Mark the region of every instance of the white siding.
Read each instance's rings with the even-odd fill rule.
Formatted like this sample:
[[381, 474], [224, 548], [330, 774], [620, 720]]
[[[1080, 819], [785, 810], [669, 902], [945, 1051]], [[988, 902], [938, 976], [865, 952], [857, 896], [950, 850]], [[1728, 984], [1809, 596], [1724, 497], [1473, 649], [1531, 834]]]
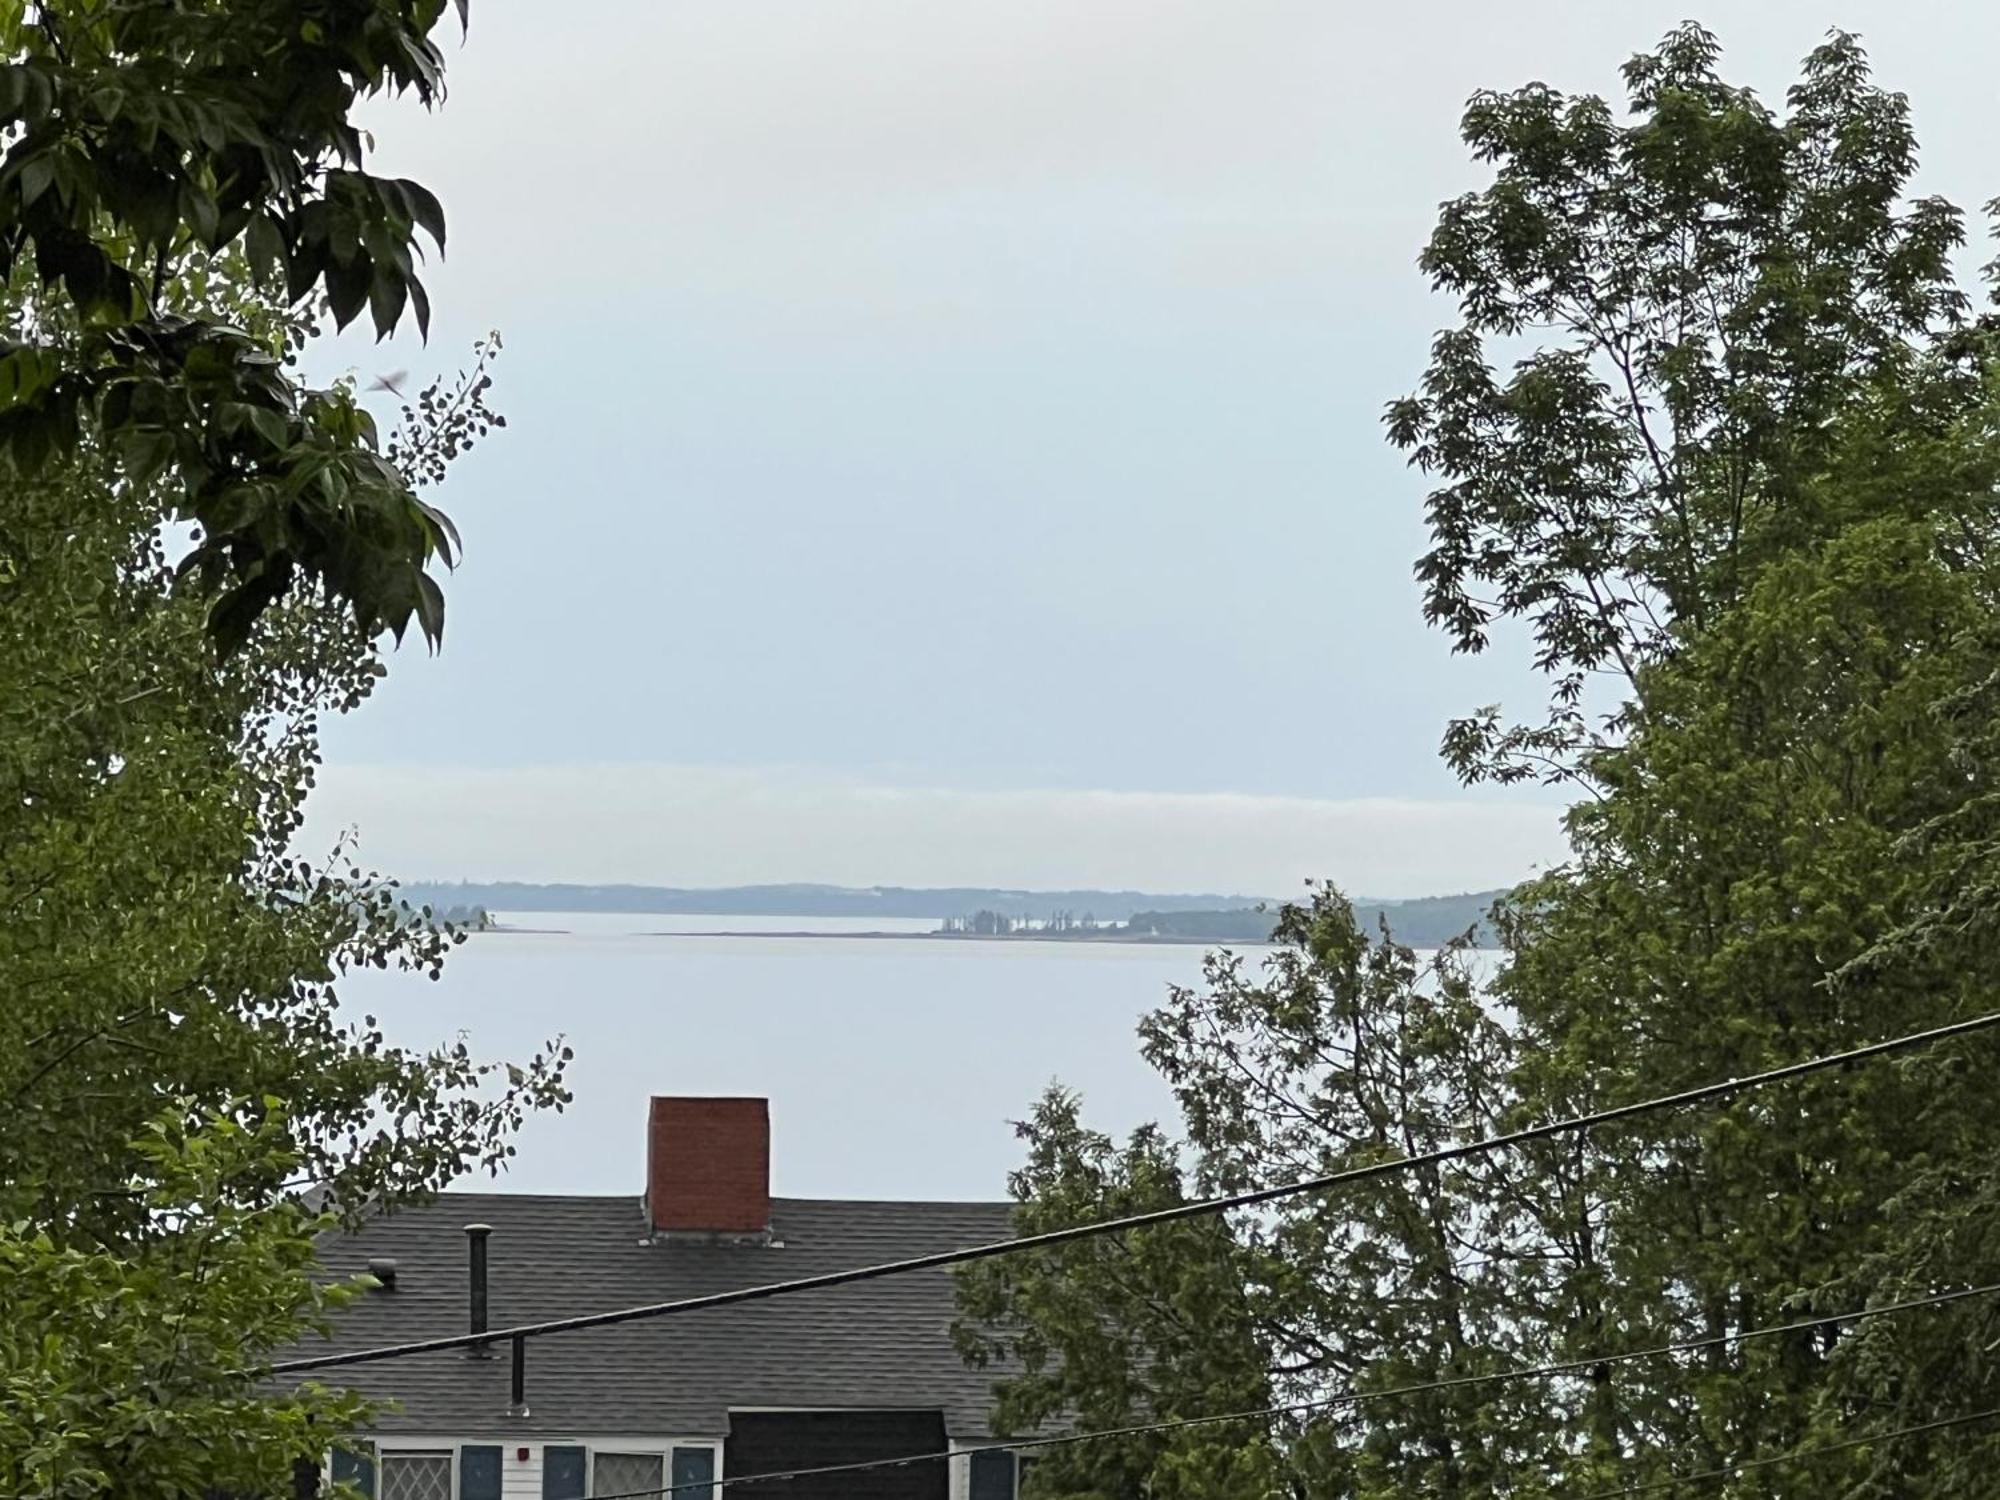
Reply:
[[[540, 1500], [542, 1476], [542, 1447], [539, 1443], [527, 1444], [516, 1442], [506, 1447], [503, 1452], [502, 1475], [502, 1500]], [[517, 1457], [524, 1447], [529, 1456], [525, 1461]]]
[[[445, 1437], [418, 1437], [399, 1434], [375, 1439], [382, 1450], [410, 1449], [452, 1452], [454, 1467], [454, 1496], [457, 1489], [456, 1475], [457, 1449], [464, 1444], [498, 1445], [501, 1450], [501, 1500], [541, 1500], [544, 1442], [488, 1433]], [[724, 1439], [717, 1437], [665, 1437], [636, 1435], [558, 1438], [552, 1440], [558, 1445], [584, 1446], [589, 1453], [599, 1449], [616, 1452], [655, 1452], [662, 1455], [664, 1473], [674, 1447], [706, 1447], [714, 1453], [714, 1471], [719, 1480], [723, 1470]], [[661, 1500], [700, 1500], [683, 1494]], [[962, 1500], [963, 1485], [954, 1490], [954, 1500]], [[524, 1448], [528, 1455], [524, 1460], [518, 1456]]]

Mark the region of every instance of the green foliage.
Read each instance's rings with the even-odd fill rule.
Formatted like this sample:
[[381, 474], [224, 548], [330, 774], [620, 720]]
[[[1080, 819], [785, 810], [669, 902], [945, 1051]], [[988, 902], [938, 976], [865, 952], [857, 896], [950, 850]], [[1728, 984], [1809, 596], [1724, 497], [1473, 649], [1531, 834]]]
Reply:
[[[1012, 1432], [1066, 1416], [1094, 1428], [1316, 1400], [1354, 1386], [1385, 1388], [1496, 1366], [1512, 1341], [1518, 1277], [1504, 1258], [1468, 1273], [1459, 1245], [1511, 1216], [1477, 1166], [1383, 1180], [1337, 1199], [1292, 1199], [1228, 1221], [1202, 1220], [971, 1267], [962, 1273], [963, 1343], [977, 1355], [1010, 1354], [1027, 1372], [1002, 1382], [997, 1417]], [[1461, 943], [1424, 959], [1386, 937], [1370, 942], [1345, 898], [1326, 888], [1278, 914], [1277, 947], [1257, 974], [1232, 954], [1211, 955], [1202, 989], [1181, 989], [1141, 1026], [1147, 1058], [1176, 1091], [1186, 1128], [1184, 1143], [1146, 1126], [1123, 1149], [1081, 1126], [1074, 1097], [1053, 1092], [1022, 1127], [1031, 1163], [1012, 1180], [1022, 1232], [1282, 1183], [1433, 1148], [1463, 1131], [1480, 1133], [1503, 1107], [1508, 1038], [1479, 1008], [1470, 953]], [[1253, 1422], [1056, 1450], [1036, 1471], [1042, 1496], [1173, 1494], [1191, 1499], [1268, 1492], [1391, 1497], [1419, 1478], [1432, 1494], [1483, 1494], [1519, 1453], [1478, 1397], [1448, 1396]], [[1257, 1454], [1260, 1482], [1245, 1490], [1244, 1456]]]
[[235, 251], [287, 309], [324, 305], [341, 327], [367, 310], [380, 336], [395, 329], [407, 308], [427, 332], [430, 306], [416, 270], [421, 234], [443, 251], [443, 209], [421, 184], [366, 172], [366, 138], [349, 117], [363, 95], [413, 93], [427, 105], [442, 97], [442, 57], [435, 39], [449, 0], [334, 0], [302, 10], [293, 0], [0, 0], [0, 280], [22, 270], [64, 310], [58, 328], [18, 321], [0, 347], [0, 457], [25, 481], [97, 439], [139, 486], [164, 476], [161, 509], [200, 528], [186, 564], [215, 594], [210, 630], [225, 649], [241, 648], [255, 619], [296, 585], [324, 587], [350, 607], [365, 633], [402, 632], [413, 617], [434, 644], [442, 631], [442, 596], [426, 564], [454, 558], [456, 534], [379, 448], [373, 421], [346, 390], [306, 388], [285, 367], [286, 348], [217, 318], [173, 307], [173, 272], [190, 257]]
[[[1961, 423], [1983, 401], [1990, 336], [1969, 327], [1949, 259], [1964, 239], [1961, 214], [1941, 199], [1903, 200], [1916, 152], [1905, 99], [1873, 85], [1856, 40], [1839, 32], [1812, 54], [1782, 116], [1718, 76], [1715, 39], [1690, 24], [1625, 68], [1632, 122], [1620, 125], [1606, 100], [1541, 87], [1475, 97], [1463, 121], [1467, 145], [1496, 171], [1490, 187], [1447, 204], [1421, 262], [1437, 288], [1458, 298], [1463, 322], [1439, 336], [1420, 391], [1388, 411], [1390, 437], [1440, 483], [1427, 500], [1432, 547], [1418, 565], [1428, 615], [1462, 652], [1482, 650], [1496, 621], [1526, 621], [1555, 687], [1545, 723], [1505, 728], [1493, 709], [1452, 725], [1446, 757], [1466, 779], [1566, 778], [1602, 735], [1581, 704], [1588, 677], [1610, 670], [1632, 699], [1611, 726], [1644, 701], [1640, 670], [1737, 602], [1760, 566], [1863, 515], [1917, 508], [1979, 527], [1994, 453], [1964, 446]], [[1502, 375], [1490, 346], [1549, 336]]]
[[329, 1433], [352, 1430], [367, 1414], [355, 1397], [309, 1386], [281, 1395], [260, 1387], [255, 1375], [269, 1349], [306, 1337], [354, 1289], [314, 1277], [313, 1236], [332, 1223], [290, 1199], [271, 1200], [262, 1186], [296, 1167], [278, 1100], [237, 1101], [228, 1113], [203, 1115], [182, 1104], [153, 1121], [132, 1144], [129, 1192], [147, 1230], [116, 1249], [74, 1246], [27, 1222], [0, 1226], [0, 1282], [7, 1287], [7, 1317], [0, 1321], [0, 1483], [12, 1495], [173, 1497], [210, 1493], [286, 1495], [294, 1460], [321, 1461]]
[[[1002, 1433], [1026, 1433], [1067, 1417], [1099, 1429], [1178, 1415], [1200, 1415], [1265, 1406], [1270, 1384], [1245, 1287], [1243, 1253], [1219, 1224], [1196, 1221], [975, 1264], [962, 1272], [960, 1346], [974, 1365], [1012, 1357], [1026, 1372], [1002, 1384], [994, 1422]], [[1029, 1149], [1029, 1163], [1011, 1176], [1019, 1232], [1030, 1233], [1106, 1213], [1127, 1214], [1173, 1206], [1193, 1196], [1170, 1143], [1155, 1129], [1142, 1130], [1122, 1149], [1081, 1123], [1075, 1096], [1053, 1089], [1019, 1130]], [[1033, 1492], [1040, 1496], [1113, 1497], [1150, 1485], [1149, 1493], [1186, 1500], [1246, 1493], [1241, 1483], [1270, 1473], [1270, 1456], [1256, 1423], [1201, 1428], [1199, 1439], [1174, 1441], [1142, 1436], [1045, 1451], [1036, 1457]]]
[[[123, 1179], [123, 1151], [165, 1094], [211, 1105], [246, 1093], [284, 1096], [299, 1131], [303, 1168], [350, 1205], [436, 1188], [470, 1166], [496, 1164], [520, 1110], [560, 1098], [556, 1058], [538, 1059], [490, 1105], [477, 1100], [492, 1074], [456, 1043], [422, 1055], [388, 1045], [370, 1021], [357, 1031], [335, 1012], [338, 975], [357, 965], [437, 970], [453, 936], [404, 912], [391, 887], [335, 852], [319, 865], [298, 860], [290, 847], [316, 774], [320, 716], [358, 706], [384, 670], [365, 634], [323, 595], [300, 596], [262, 616], [240, 653], [219, 665], [206, 645], [203, 601], [166, 559], [153, 494], [122, 482], [95, 444], [13, 492], [0, 535], [0, 912], [0, 986], [11, 998], [0, 1021], [0, 1216], [64, 1217], [80, 1232], [111, 1231], [130, 1216], [125, 1199], [91, 1194]], [[398, 440], [432, 445], [421, 421]]]
[[[1143, 1027], [1148, 1056], [1177, 1090], [1184, 1129], [1146, 1142], [1205, 1192], [1276, 1181], [1661, 1094], [1994, 1009], [1993, 895], [2000, 890], [2000, 635], [1994, 499], [2000, 492], [2000, 319], [1972, 311], [1949, 271], [1961, 224], [1950, 205], [1905, 197], [1916, 154], [1905, 101], [1874, 86], [1855, 41], [1838, 33], [1810, 57], [1782, 115], [1720, 78], [1713, 38], [1689, 25], [1625, 69], [1631, 115], [1540, 86], [1472, 101], [1465, 136], [1494, 182], [1444, 209], [1424, 266], [1460, 306], [1417, 395], [1390, 410], [1390, 434], [1433, 479], [1426, 612], [1465, 651], [1509, 623], [1527, 627], [1553, 684], [1546, 718], [1512, 726], [1493, 708], [1452, 725], [1443, 752], [1466, 780], [1541, 778], [1573, 788], [1569, 863], [1510, 894], [1493, 915], [1506, 961], [1479, 998], [1455, 949], [1428, 972], [1390, 941], [1366, 944], [1344, 903], [1327, 893], [1284, 920], [1284, 946], [1259, 977], [1227, 959]], [[1722, 1340], [1693, 1358], [1599, 1365], [1576, 1377], [1367, 1402], [1264, 1428], [1285, 1495], [1345, 1500], [1586, 1493], [1803, 1449], [2000, 1404], [2000, 1308], [1991, 1299], [1739, 1345], [1730, 1335], [1808, 1315], [2000, 1280], [2000, 1104], [1990, 1043], [1968, 1042], [1747, 1095], [1733, 1102], [1248, 1216], [1204, 1257], [1237, 1259], [1264, 1369], [1281, 1395], [1400, 1385], [1695, 1338]], [[1981, 1500], [2000, 1438], [1963, 1429], [1760, 1469], [1734, 1486], [1744, 1496]], [[1033, 1282], [971, 1308], [1020, 1347], [1086, 1348], [1107, 1336]], [[1143, 1495], [1164, 1470], [1093, 1468], [1085, 1447], [1054, 1494]], [[1105, 1314], [1137, 1350], [1166, 1335], [1137, 1293]], [[1050, 1196], [1083, 1214], [1093, 1180], [1072, 1169]], [[1094, 1420], [1089, 1362], [1064, 1399]], [[1216, 1348], [1230, 1371], [1245, 1362], [1240, 1336]], [[1237, 1381], [1190, 1401], [1220, 1410]]]
[[[516, 1065], [479, 1061], [461, 1039], [419, 1049], [390, 1044], [374, 1020], [338, 1008], [340, 978], [359, 966], [435, 972], [460, 934], [403, 906], [395, 887], [355, 865], [344, 845], [308, 862], [293, 847], [318, 769], [321, 718], [358, 707], [384, 671], [378, 642], [326, 579], [299, 585], [244, 621], [239, 649], [218, 659], [209, 592], [168, 554], [177, 472], [139, 479], [102, 408], [81, 409], [75, 446], [10, 483], [0, 514], [0, 995], [0, 1265], [9, 1313], [0, 1336], [0, 1471], [16, 1494], [82, 1495], [283, 1494], [292, 1460], [323, 1454], [363, 1413], [339, 1394], [259, 1384], [258, 1368], [312, 1329], [330, 1299], [311, 1277], [313, 1235], [359, 1214], [424, 1196], [469, 1171], [503, 1165], [524, 1114], [565, 1103], [561, 1042]], [[240, 256], [196, 249], [169, 260], [158, 300], [192, 319], [225, 322], [272, 349], [304, 335], [298, 311], [256, 290]], [[410, 403], [386, 446], [429, 477], [487, 427], [488, 343], [467, 375]], [[76, 310], [18, 262], [3, 307], [8, 323], [70, 348]]]

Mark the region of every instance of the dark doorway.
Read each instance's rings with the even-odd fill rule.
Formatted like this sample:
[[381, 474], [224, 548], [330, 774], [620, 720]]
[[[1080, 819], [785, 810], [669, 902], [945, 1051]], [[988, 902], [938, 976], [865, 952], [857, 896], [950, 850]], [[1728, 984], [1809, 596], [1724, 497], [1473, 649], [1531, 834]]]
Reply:
[[[934, 1411], [836, 1411], [733, 1413], [725, 1451], [725, 1476], [732, 1480], [747, 1476], [945, 1451], [948, 1447], [941, 1412]], [[730, 1500], [948, 1500], [949, 1476], [944, 1461], [730, 1486]]]

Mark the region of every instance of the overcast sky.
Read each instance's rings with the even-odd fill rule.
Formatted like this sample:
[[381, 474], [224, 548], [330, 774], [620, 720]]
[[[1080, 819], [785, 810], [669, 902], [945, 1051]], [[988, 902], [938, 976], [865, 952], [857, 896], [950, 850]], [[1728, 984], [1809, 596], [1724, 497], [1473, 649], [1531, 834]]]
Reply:
[[[1430, 297], [1412, 263], [1441, 200], [1480, 183], [1455, 133], [1467, 93], [1534, 80], [1611, 93], [1620, 63], [1679, 19], [1680, 4], [1287, 3], [596, 0], [573, 7], [480, 4], [441, 114], [377, 110], [381, 169], [420, 177], [444, 198], [452, 230], [430, 350], [343, 340], [320, 361], [425, 375], [491, 326], [507, 340], [496, 393], [511, 425], [457, 469], [439, 497], [468, 538], [440, 658], [404, 649], [380, 698], [334, 730], [314, 833], [357, 822], [373, 860], [407, 876], [704, 882], [788, 880], [1231, 887], [1284, 894], [1312, 874], [1385, 896], [1492, 885], [1560, 855], [1551, 801], [1459, 790], [1434, 757], [1444, 719], [1495, 698], [1534, 707], [1518, 651], [1458, 660], [1422, 624], [1409, 566], [1422, 545], [1417, 482], [1379, 434], [1382, 403], [1409, 389], [1449, 308]], [[2000, 191], [1992, 148], [2000, 14], [1986, 4], [1737, 3], [1706, 6], [1732, 75], [1777, 96], [1830, 23], [1862, 31], [1884, 81], [1911, 94], [1927, 155], [1922, 186], [1974, 206]]]

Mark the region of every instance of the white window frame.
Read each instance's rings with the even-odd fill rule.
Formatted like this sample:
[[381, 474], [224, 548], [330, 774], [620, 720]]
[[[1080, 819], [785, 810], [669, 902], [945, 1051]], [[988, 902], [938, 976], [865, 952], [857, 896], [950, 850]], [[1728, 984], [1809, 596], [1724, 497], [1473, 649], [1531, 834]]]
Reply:
[[[982, 1450], [1001, 1446], [1004, 1440], [989, 1438], [952, 1438], [949, 1444], [953, 1456], [946, 1460], [948, 1472], [948, 1500], [970, 1500], [971, 1457], [973, 1450]], [[1021, 1466], [1023, 1455], [1019, 1450], [1007, 1449], [1013, 1460], [1013, 1500], [1019, 1500], [1021, 1489]]]
[[[707, 1449], [712, 1455], [712, 1473], [717, 1484], [724, 1478], [723, 1439], [710, 1437], [676, 1438], [614, 1436], [601, 1438], [578, 1439], [569, 1442], [544, 1438], [542, 1446], [582, 1446], [585, 1450], [586, 1500], [595, 1495], [595, 1462], [599, 1452], [661, 1457], [662, 1485], [672, 1485], [672, 1454], [674, 1449]], [[697, 1491], [683, 1491], [670, 1496], [663, 1496], [661, 1500], [705, 1500]], [[720, 1492], [712, 1485], [707, 1500], [720, 1500]]]
[[460, 1488], [459, 1457], [460, 1443], [438, 1439], [385, 1441], [375, 1438], [375, 1500], [384, 1500], [385, 1457], [396, 1454], [436, 1457], [441, 1453], [447, 1457], [449, 1469], [449, 1500], [459, 1500]]
[[[376, 1500], [382, 1500], [382, 1458], [396, 1454], [448, 1454], [451, 1471], [451, 1500], [460, 1500], [460, 1450], [468, 1445], [501, 1447], [504, 1463], [515, 1448], [533, 1448], [537, 1473], [542, 1468], [542, 1451], [550, 1446], [584, 1448], [586, 1497], [594, 1493], [595, 1458], [599, 1451], [661, 1457], [663, 1485], [672, 1485], [672, 1456], [674, 1449], [704, 1449], [712, 1453], [712, 1471], [718, 1486], [724, 1477], [724, 1438], [709, 1436], [675, 1437], [646, 1436], [576, 1437], [485, 1433], [448, 1438], [405, 1434], [360, 1437], [373, 1450], [376, 1478]], [[697, 1492], [688, 1491], [661, 1500], [705, 1500]], [[326, 1488], [331, 1487], [331, 1454], [322, 1472]], [[706, 1500], [721, 1500], [721, 1492], [713, 1487]]]

